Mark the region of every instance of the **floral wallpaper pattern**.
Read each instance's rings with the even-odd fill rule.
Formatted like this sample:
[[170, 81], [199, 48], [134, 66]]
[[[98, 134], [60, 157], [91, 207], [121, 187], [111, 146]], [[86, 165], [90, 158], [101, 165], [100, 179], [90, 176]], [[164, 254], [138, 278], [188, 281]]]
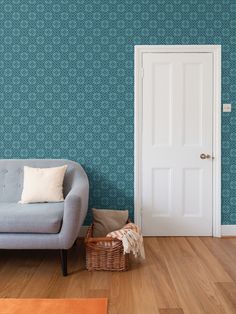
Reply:
[[[232, 103], [232, 113], [222, 113], [222, 220], [224, 224], [236, 224], [236, 33], [236, 0], [4, 0], [0, 1], [0, 158], [67, 158], [80, 162], [88, 173], [90, 181], [90, 207], [128, 209], [133, 217], [134, 141], [134, 97], [133, 93], [134, 45], [139, 44], [222, 44], [222, 102]], [[89, 213], [85, 223], [92, 221]]]

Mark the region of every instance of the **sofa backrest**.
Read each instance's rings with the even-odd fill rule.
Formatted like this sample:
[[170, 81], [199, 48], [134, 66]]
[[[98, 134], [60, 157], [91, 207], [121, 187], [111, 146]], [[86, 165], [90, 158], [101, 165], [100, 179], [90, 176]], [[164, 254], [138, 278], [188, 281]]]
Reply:
[[77, 163], [73, 161], [66, 160], [60, 159], [0, 159], [0, 202], [17, 202], [21, 199], [21, 195], [23, 187], [23, 178], [24, 166], [27, 166], [41, 168], [55, 167], [67, 164], [68, 166], [65, 176], [64, 183], [64, 187], [63, 191], [65, 197], [70, 189], [74, 170], [80, 168], [82, 173], [83, 171], [82, 167]]

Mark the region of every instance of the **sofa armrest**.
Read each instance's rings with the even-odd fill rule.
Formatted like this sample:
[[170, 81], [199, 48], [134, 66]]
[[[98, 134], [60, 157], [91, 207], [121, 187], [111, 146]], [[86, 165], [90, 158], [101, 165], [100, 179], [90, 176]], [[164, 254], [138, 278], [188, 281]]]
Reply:
[[88, 205], [89, 188], [89, 184], [87, 176], [82, 168], [78, 170], [80, 171], [75, 171], [73, 176], [71, 189], [67, 195], [64, 202], [64, 210], [63, 221], [60, 236], [63, 245], [63, 249], [69, 249], [73, 244], [77, 237], [78, 237], [79, 231], [83, 223], [87, 213]]

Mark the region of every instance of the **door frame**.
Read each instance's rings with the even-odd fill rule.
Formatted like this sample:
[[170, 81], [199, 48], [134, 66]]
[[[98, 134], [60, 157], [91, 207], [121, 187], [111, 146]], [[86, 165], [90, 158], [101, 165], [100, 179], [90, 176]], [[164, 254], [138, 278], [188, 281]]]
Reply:
[[134, 215], [135, 223], [141, 227], [142, 211], [142, 179], [141, 175], [142, 155], [142, 82], [143, 74], [142, 55], [145, 53], [212, 53], [213, 57], [213, 73], [214, 77], [213, 88], [213, 147], [212, 152], [214, 157], [213, 164], [213, 193], [212, 224], [213, 228], [212, 233], [213, 237], [221, 237], [221, 45], [136, 45], [134, 53], [134, 133]]

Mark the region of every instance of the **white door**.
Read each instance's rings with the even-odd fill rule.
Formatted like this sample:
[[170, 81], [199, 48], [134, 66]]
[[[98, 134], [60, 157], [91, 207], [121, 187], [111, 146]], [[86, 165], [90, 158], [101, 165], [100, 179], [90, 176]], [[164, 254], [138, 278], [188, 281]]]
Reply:
[[143, 113], [142, 130], [142, 228], [144, 235], [177, 236], [203, 236], [212, 235], [212, 145], [213, 125], [212, 121], [213, 99], [213, 57], [211, 53], [143, 53], [143, 79], [142, 88], [143, 92], [142, 107]]

